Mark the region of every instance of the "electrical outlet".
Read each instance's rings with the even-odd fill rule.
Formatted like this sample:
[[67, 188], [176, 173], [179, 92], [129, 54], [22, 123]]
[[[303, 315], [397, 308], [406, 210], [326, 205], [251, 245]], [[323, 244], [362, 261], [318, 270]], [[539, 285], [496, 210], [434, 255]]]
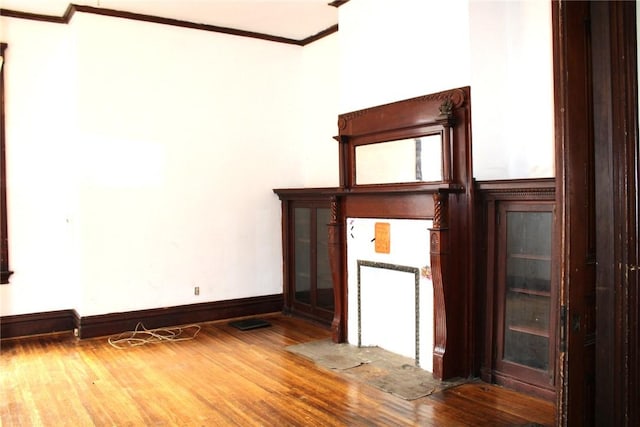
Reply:
[[200, 294], [200, 290], [199, 286], [195, 286], [194, 289], [194, 295], [196, 295], [196, 296]]

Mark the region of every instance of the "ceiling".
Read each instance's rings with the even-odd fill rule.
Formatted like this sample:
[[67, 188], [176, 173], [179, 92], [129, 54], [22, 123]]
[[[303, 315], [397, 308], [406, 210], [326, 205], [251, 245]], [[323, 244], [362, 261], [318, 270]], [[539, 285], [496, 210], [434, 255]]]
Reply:
[[230, 28], [298, 40], [310, 37], [338, 23], [338, 8], [329, 5], [331, 0], [0, 0], [0, 8], [16, 11], [55, 16], [63, 16], [70, 3], [81, 5], [174, 19], [184, 21]]

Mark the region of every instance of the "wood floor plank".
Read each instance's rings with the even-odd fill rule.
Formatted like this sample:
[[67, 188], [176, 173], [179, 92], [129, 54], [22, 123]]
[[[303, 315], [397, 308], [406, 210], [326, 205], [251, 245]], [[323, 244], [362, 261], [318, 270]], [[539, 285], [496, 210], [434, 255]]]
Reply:
[[524, 425], [528, 423], [553, 425], [553, 404], [481, 383], [468, 384], [413, 401], [407, 401], [333, 371], [316, 366], [313, 362], [287, 351], [286, 346], [330, 337], [329, 331], [308, 322], [280, 315], [267, 317], [272, 327], [241, 332], [224, 322], [205, 323], [195, 340], [142, 346], [123, 349], [114, 348], [103, 338], [79, 341], [69, 334], [34, 337], [0, 342], [0, 425], [5, 426], [297, 426], [412, 426], [473, 426]]

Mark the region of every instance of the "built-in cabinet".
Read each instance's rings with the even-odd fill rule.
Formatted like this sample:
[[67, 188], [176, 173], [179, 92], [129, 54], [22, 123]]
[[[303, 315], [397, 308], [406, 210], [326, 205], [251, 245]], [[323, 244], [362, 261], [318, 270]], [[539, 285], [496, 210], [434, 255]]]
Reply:
[[553, 325], [551, 305], [552, 285], [551, 281], [553, 204], [506, 202], [500, 205], [499, 214], [499, 236], [497, 258], [499, 268], [497, 277], [498, 323], [496, 368], [517, 377], [527, 377], [529, 369], [533, 381], [538, 377], [547, 382], [552, 379], [553, 358], [551, 354], [553, 347], [550, 340], [553, 335]]
[[493, 183], [494, 187], [485, 183], [485, 190], [490, 189], [485, 195], [487, 265], [485, 286], [486, 290], [485, 349], [482, 371], [483, 379], [549, 398], [553, 398], [555, 391], [555, 365], [557, 346], [557, 267], [554, 256], [556, 252], [554, 230], [555, 208], [552, 180]]
[[283, 276], [284, 312], [311, 319], [329, 326], [334, 314], [334, 298], [332, 277], [329, 261], [328, 236], [328, 226], [331, 217], [330, 206], [330, 199], [321, 193], [314, 194], [313, 189], [304, 192], [293, 190], [276, 190], [282, 201], [283, 223]]

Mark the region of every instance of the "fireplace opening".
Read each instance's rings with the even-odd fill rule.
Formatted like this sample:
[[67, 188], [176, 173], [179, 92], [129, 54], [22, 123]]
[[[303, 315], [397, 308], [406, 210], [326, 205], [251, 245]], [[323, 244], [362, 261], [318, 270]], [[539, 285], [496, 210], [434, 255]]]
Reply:
[[371, 236], [379, 219], [355, 218], [349, 220], [348, 254], [349, 272], [348, 286], [349, 306], [348, 342], [363, 347], [375, 346], [414, 359], [416, 366], [432, 372], [433, 362], [433, 286], [428, 271], [429, 250], [428, 231], [432, 221], [427, 220], [385, 219], [390, 225], [390, 251], [383, 253], [377, 252]]

